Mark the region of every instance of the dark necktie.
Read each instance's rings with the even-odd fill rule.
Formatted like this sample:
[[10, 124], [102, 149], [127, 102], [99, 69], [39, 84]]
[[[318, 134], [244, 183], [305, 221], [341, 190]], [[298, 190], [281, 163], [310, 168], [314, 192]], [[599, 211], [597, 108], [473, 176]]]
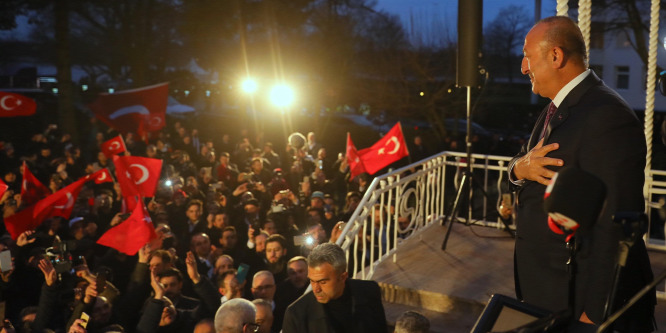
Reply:
[[557, 110], [557, 108], [553, 102], [550, 102], [545, 121], [544, 122], [542, 131], [539, 140], [543, 139], [545, 135], [548, 125], [552, 117]]

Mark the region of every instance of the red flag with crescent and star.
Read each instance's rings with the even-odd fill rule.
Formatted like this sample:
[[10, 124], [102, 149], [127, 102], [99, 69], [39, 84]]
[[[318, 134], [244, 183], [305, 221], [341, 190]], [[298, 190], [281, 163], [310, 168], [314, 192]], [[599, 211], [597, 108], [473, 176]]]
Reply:
[[37, 106], [35, 100], [23, 95], [8, 92], [0, 91], [0, 117], [5, 117], [28, 116], [35, 114]]
[[69, 218], [77, 198], [84, 184], [88, 180], [87, 176], [82, 178], [63, 188], [32, 205], [4, 219], [7, 229], [14, 240], [23, 232], [37, 228], [47, 218], [57, 216], [65, 218]]
[[126, 147], [123, 139], [121, 135], [115, 137], [102, 143], [100, 147], [101, 152], [108, 158], [114, 155], [116, 155], [126, 151]]
[[103, 245], [113, 248], [123, 253], [130, 255], [135, 255], [141, 247], [157, 237], [151, 218], [143, 202], [139, 200], [131, 215], [124, 221], [110, 229], [100, 237], [97, 243]]
[[346, 154], [347, 161], [350, 169], [350, 182], [358, 175], [366, 171], [362, 161], [352, 140], [349, 132], [347, 133]]
[[165, 116], [168, 100], [168, 83], [160, 83], [160, 84], [112, 93], [103, 93], [92, 103], [88, 105], [95, 115], [98, 118], [109, 126], [117, 130], [122, 133], [134, 132], [142, 136], [148, 133], [159, 130], [165, 126]]
[[386, 135], [372, 146], [358, 151], [361, 160], [362, 160], [365, 171], [372, 175], [373, 174], [387, 166], [409, 155], [408, 149], [405, 141], [400, 122], [398, 122]]
[[96, 184], [100, 184], [108, 182], [113, 182], [113, 179], [110, 172], [108, 168], [104, 168], [87, 175], [86, 178], [94, 180], [95, 185]]
[[116, 168], [116, 178], [120, 186], [124, 196], [130, 196], [135, 195], [143, 197], [153, 197], [159, 180], [163, 161], [159, 159], [131, 156], [120, 156], [114, 155], [113, 162]]
[[21, 198], [23, 206], [28, 206], [33, 204], [40, 200], [45, 198], [50, 195], [51, 195], [51, 191], [39, 181], [29, 169], [25, 161], [24, 160], [22, 167], [23, 172], [23, 176], [21, 188]]

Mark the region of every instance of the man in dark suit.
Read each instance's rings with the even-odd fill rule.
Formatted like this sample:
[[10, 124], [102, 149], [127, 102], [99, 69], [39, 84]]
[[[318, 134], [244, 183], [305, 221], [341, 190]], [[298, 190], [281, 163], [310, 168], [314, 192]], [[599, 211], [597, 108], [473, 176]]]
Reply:
[[[517, 190], [516, 213], [517, 234], [515, 252], [516, 290], [518, 297], [530, 303], [552, 311], [573, 310], [573, 325], [600, 325], [604, 319], [604, 306], [612, 287], [618, 243], [623, 236], [617, 225], [612, 222], [612, 216], [617, 212], [643, 212], [644, 206], [643, 189], [646, 147], [642, 126], [629, 106], [588, 68], [586, 49], [581, 32], [572, 19], [564, 17], [549, 17], [538, 22], [526, 36], [521, 72], [530, 77], [533, 92], [552, 100], [552, 104], [543, 111], [533, 130], [530, 140], [509, 165], [509, 178]], [[579, 239], [578, 268], [575, 284], [575, 304], [572, 309], [568, 303], [568, 278], [566, 264], [569, 254], [565, 246], [565, 236], [551, 233], [543, 207], [544, 192], [551, 179], [563, 167], [577, 167], [602, 179], [607, 188], [606, 204], [589, 238]], [[618, 283], [615, 310], [653, 278], [644, 242], [639, 239], [630, 251], [628, 262]], [[651, 332], [655, 295], [651, 293], [642, 299], [637, 305], [618, 321], [614, 329], [623, 332]]]
[[308, 277], [313, 290], [299, 298], [287, 308], [282, 328], [283, 333], [302, 332], [387, 332], [386, 321], [378, 283], [371, 281], [348, 279], [347, 264], [344, 251], [337, 245], [332, 243], [325, 243], [314, 248], [308, 257]]

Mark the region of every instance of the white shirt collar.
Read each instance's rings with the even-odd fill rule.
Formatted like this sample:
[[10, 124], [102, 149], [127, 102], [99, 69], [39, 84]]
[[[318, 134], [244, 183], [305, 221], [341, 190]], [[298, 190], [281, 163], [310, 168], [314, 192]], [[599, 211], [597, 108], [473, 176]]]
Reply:
[[572, 80], [568, 83], [560, 90], [552, 101], [555, 105], [558, 109], [560, 105], [566, 96], [579, 84], [591, 73], [591, 69], [587, 69]]

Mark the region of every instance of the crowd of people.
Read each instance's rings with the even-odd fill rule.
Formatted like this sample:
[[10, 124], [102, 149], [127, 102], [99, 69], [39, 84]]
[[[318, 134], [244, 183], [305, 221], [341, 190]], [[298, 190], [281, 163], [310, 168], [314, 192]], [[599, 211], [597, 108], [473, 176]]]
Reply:
[[[309, 285], [307, 257], [317, 245], [335, 242], [360, 201], [370, 179], [366, 173], [349, 182], [347, 161], [340, 154], [336, 160], [327, 158], [326, 151], [311, 131], [298, 147], [287, 144], [284, 152], [276, 152], [272, 143], [251, 137], [243, 130], [236, 141], [227, 133], [215, 138], [200, 138], [198, 131], [177, 121], [150, 139], [141, 139], [130, 133], [123, 136], [127, 155], [163, 159], [162, 172], [155, 196], [144, 200], [158, 237], [146, 244], [133, 256], [96, 243], [100, 236], [126, 219], [129, 214], [118, 183], [87, 183], [79, 195], [69, 218], [49, 217], [35, 230], [26, 231], [13, 240], [1, 223], [0, 250], [10, 250], [13, 262], [11, 269], [2, 269], [0, 285], [0, 299], [4, 305], [5, 331], [36, 332], [215, 332], [217, 316], [225, 307], [239, 311], [232, 321], [242, 317], [243, 309], [253, 308], [257, 317], [241, 323], [244, 330], [260, 332], [280, 332], [287, 307], [301, 296]], [[78, 146], [72, 143], [70, 135], [62, 132], [53, 124], [35, 134], [29, 142], [0, 141], [0, 173], [8, 188], [0, 200], [4, 219], [27, 207], [21, 196], [23, 164], [53, 193], [87, 174], [106, 168], [115, 175], [112, 160], [100, 150], [101, 144], [118, 134], [108, 128], [93, 132], [89, 145]]]

